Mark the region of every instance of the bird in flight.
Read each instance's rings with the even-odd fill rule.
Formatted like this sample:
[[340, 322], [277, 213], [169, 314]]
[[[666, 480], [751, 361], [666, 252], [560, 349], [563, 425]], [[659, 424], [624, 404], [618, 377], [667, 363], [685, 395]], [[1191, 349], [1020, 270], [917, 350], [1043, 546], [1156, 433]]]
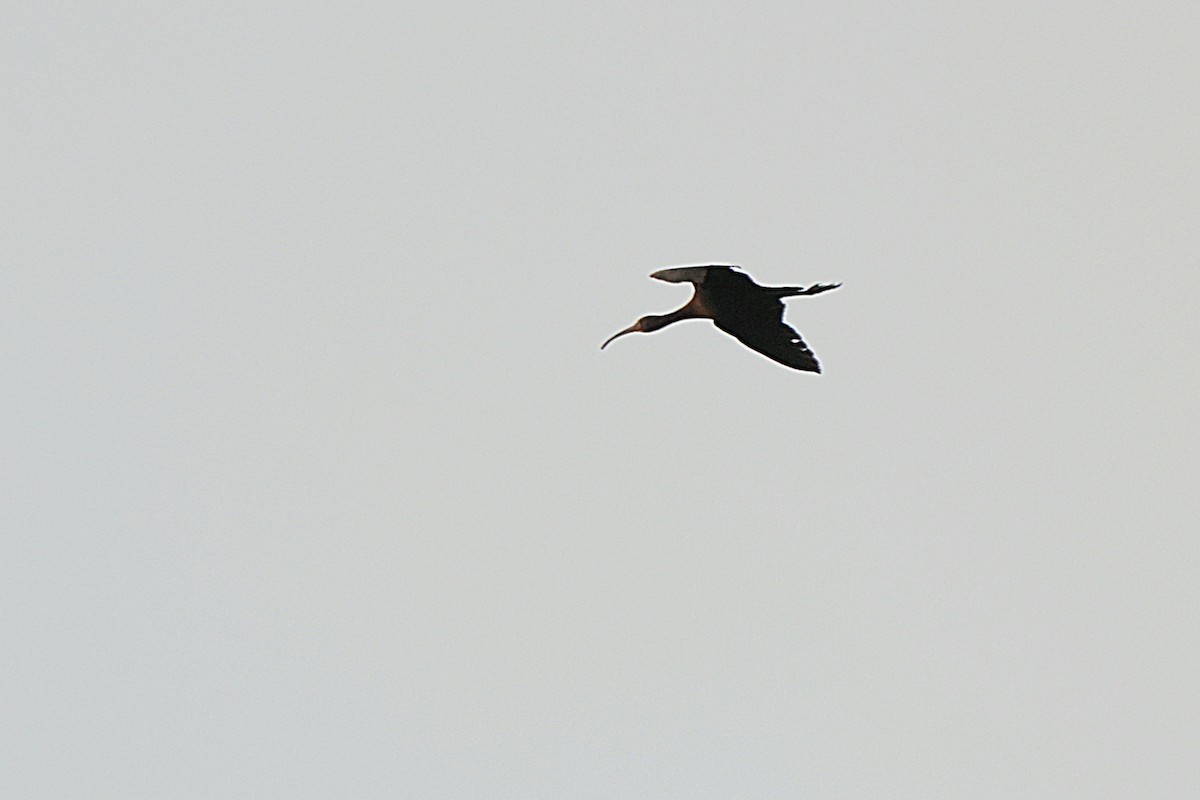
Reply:
[[721, 330], [733, 336], [749, 348], [785, 366], [798, 370], [818, 373], [822, 370], [815, 356], [795, 330], [782, 321], [784, 309], [782, 298], [804, 295], [812, 295], [838, 288], [841, 284], [815, 284], [809, 287], [764, 287], [757, 284], [745, 273], [735, 266], [710, 265], [669, 268], [652, 273], [651, 278], [674, 283], [691, 282], [694, 287], [693, 297], [682, 307], [665, 315], [650, 315], [642, 317], [629, 327], [615, 334], [602, 344], [601, 349], [620, 336], [633, 332], [650, 333], [683, 319], [709, 319]]

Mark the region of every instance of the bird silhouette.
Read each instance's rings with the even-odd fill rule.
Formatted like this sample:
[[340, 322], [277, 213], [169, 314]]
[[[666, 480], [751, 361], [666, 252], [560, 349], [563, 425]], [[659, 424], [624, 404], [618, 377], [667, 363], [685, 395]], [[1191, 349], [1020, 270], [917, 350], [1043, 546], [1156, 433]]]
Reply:
[[783, 298], [817, 294], [837, 288], [842, 284], [815, 284], [809, 287], [762, 287], [736, 266], [709, 265], [670, 268], [651, 273], [651, 278], [674, 283], [691, 282], [694, 287], [693, 297], [682, 307], [665, 315], [648, 315], [639, 319], [631, 326], [613, 335], [601, 345], [601, 349], [620, 336], [633, 332], [649, 333], [681, 320], [698, 318], [711, 320], [721, 330], [733, 336], [749, 348], [789, 368], [816, 373], [822, 372], [818, 360], [797, 332], [783, 321]]

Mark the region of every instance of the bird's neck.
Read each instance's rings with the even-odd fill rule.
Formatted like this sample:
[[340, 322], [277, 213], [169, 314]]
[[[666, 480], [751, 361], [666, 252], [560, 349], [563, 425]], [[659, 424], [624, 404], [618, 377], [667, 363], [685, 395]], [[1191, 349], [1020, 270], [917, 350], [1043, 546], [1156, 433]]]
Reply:
[[647, 332], [657, 330], [679, 321], [689, 319], [695, 318], [699, 315], [690, 312], [687, 307], [685, 307], [663, 315], [648, 315], [644, 320], [644, 325]]
[[682, 320], [701, 318], [711, 319], [712, 315], [701, 301], [697, 292], [683, 307], [663, 315], [651, 315], [645, 318], [646, 329], [650, 331], [660, 329], [666, 326]]

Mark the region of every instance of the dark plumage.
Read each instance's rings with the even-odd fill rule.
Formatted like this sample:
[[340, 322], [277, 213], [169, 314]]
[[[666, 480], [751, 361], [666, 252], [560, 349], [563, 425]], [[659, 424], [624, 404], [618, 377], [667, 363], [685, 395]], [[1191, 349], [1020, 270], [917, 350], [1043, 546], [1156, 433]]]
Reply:
[[836, 288], [842, 284], [815, 284], [809, 287], [764, 287], [757, 284], [745, 273], [732, 266], [710, 265], [666, 269], [653, 273], [651, 277], [670, 282], [691, 282], [695, 289], [693, 296], [682, 308], [665, 315], [649, 315], [640, 319], [631, 326], [609, 338], [601, 347], [625, 333], [654, 331], [680, 320], [692, 318], [710, 318], [717, 327], [766, 357], [793, 369], [818, 373], [822, 371], [817, 359], [797, 332], [783, 321], [783, 298], [816, 294]]

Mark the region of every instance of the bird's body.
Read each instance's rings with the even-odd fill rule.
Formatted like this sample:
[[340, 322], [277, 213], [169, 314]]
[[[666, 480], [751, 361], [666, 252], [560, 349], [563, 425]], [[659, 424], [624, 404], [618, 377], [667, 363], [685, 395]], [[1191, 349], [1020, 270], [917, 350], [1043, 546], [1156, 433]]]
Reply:
[[818, 361], [796, 331], [783, 322], [783, 298], [802, 295], [811, 295], [837, 288], [841, 284], [816, 284], [810, 287], [761, 287], [736, 267], [719, 265], [667, 268], [654, 273], [650, 277], [669, 282], [691, 282], [695, 290], [689, 302], [679, 309], [666, 315], [652, 315], [641, 318], [631, 326], [609, 338], [601, 347], [625, 333], [654, 331], [680, 320], [696, 318], [711, 319], [718, 328], [736, 338], [748, 347], [781, 364], [800, 371], [821, 372]]

